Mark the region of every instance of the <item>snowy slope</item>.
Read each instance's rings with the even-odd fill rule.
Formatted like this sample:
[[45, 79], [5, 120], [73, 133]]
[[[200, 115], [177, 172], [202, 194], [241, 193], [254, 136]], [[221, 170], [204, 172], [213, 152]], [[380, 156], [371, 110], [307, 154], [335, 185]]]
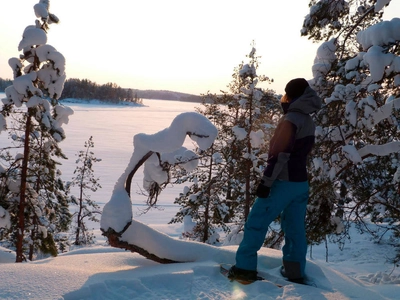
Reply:
[[[0, 261], [4, 262], [9, 257], [10, 263], [2, 263], [0, 277], [0, 299], [150, 299], [396, 299], [400, 288], [400, 278], [395, 276], [389, 281], [372, 283], [336, 270], [334, 265], [318, 260], [308, 262], [306, 273], [318, 287], [300, 285], [287, 282], [282, 289], [268, 282], [257, 282], [246, 286], [230, 282], [219, 273], [219, 262], [213, 258], [224, 258], [227, 263], [233, 263], [236, 246], [214, 247], [214, 251], [209, 258], [193, 262], [162, 265], [146, 259], [137, 254], [123, 251], [106, 246], [97, 246], [78, 249], [56, 257], [22, 264], [12, 263], [14, 258], [4, 252], [0, 252]], [[259, 256], [259, 270], [268, 273], [280, 283], [286, 283], [279, 275], [279, 269], [281, 262], [281, 252], [276, 250], [262, 249]], [[352, 259], [351, 251], [345, 251], [347, 268], [357, 274], [357, 265], [362, 262]], [[364, 274], [365, 279], [370, 275], [378, 275], [383, 266], [382, 261], [375, 263], [375, 273]], [[375, 249], [370, 248], [364, 257], [364, 263], [368, 263], [368, 254], [373, 255]]]

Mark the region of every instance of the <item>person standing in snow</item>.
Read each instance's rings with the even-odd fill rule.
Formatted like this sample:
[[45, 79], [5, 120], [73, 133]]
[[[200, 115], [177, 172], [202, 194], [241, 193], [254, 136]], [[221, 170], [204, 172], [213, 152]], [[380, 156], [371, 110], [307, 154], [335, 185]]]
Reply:
[[228, 278], [235, 279], [253, 281], [257, 279], [257, 252], [263, 244], [269, 225], [281, 213], [281, 227], [285, 235], [285, 244], [282, 250], [283, 254], [283, 265], [281, 269], [282, 275], [292, 282], [304, 283], [307, 246], [305, 227], [305, 217], [309, 194], [308, 176], [306, 167], [307, 157], [311, 150], [315, 140], [315, 126], [310, 114], [321, 108], [321, 100], [305, 79], [297, 78], [288, 82], [285, 88], [286, 94], [282, 97], [281, 102], [284, 113], [278, 124], [270, 143], [267, 164], [256, 192], [257, 197], [246, 222], [244, 229], [244, 236], [236, 253], [236, 263], [229, 271]]

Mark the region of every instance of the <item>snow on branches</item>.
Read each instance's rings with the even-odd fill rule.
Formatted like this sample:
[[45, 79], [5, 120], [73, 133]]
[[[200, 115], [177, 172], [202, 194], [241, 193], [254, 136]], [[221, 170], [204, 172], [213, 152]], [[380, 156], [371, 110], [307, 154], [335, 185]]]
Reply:
[[[179, 161], [184, 157], [193, 157], [191, 152], [182, 146], [187, 135], [196, 142], [200, 149], [204, 150], [210, 147], [214, 141], [218, 132], [215, 126], [205, 117], [199, 113], [189, 112], [180, 114], [174, 119], [169, 127], [154, 134], [147, 134], [141, 133], [134, 136], [134, 150], [128, 166], [117, 182], [110, 200], [104, 207], [100, 225], [102, 230], [106, 232], [111, 229], [117, 232], [123, 231], [132, 220], [132, 212], [130, 196], [126, 188], [126, 181], [132, 170], [136, 170], [142, 164], [149, 159], [148, 163], [146, 162], [144, 171], [145, 175], [144, 188], [149, 187], [149, 182], [158, 182], [159, 184], [166, 181], [168, 177], [166, 171], [161, 167], [161, 162], [157, 157], [157, 153], [166, 159], [171, 160], [173, 157]], [[172, 156], [168, 153], [174, 153]], [[193, 168], [192, 164], [189, 168]]]
[[309, 239], [319, 243], [321, 238], [331, 233], [335, 233], [334, 238], [342, 243], [347, 234], [342, 225], [347, 221], [358, 222], [367, 228], [365, 221], [378, 223], [382, 226], [393, 230], [399, 237], [400, 227], [394, 226], [391, 222], [398, 219], [398, 204], [400, 192], [400, 142], [399, 137], [400, 123], [400, 19], [382, 20], [385, 11], [391, 0], [353, 1], [310, 0], [310, 13], [304, 19], [302, 34], [315, 41], [321, 42], [312, 67], [313, 75], [311, 83], [325, 103], [323, 107], [314, 117], [316, 124], [316, 146], [313, 151], [313, 158], [310, 167], [310, 181], [311, 193], [308, 219], [312, 233]]
[[[3, 112], [0, 116], [0, 131], [6, 129], [6, 124], [5, 117], [7, 114], [5, 110], [9, 110], [11, 106], [20, 107], [25, 103], [28, 108], [37, 109], [36, 118], [39, 122], [43, 122], [46, 127], [54, 132], [53, 136], [58, 142], [65, 138], [65, 134], [61, 126], [64, 123], [68, 123], [68, 117], [73, 114], [72, 110], [59, 105], [56, 101], [61, 95], [66, 77], [65, 70], [65, 57], [53, 47], [47, 44], [47, 34], [48, 24], [52, 23], [51, 19], [57, 18], [48, 12], [49, 6], [49, 0], [41, 0], [34, 6], [35, 14], [40, 20], [36, 20], [36, 24], [25, 28], [22, 38], [17, 49], [23, 52], [19, 58], [14, 57], [9, 59], [9, 65], [13, 71], [14, 77], [13, 84], [5, 89], [6, 98], [2, 99], [4, 105]], [[49, 101], [45, 98], [49, 98], [52, 102], [53, 106], [48, 105]]]

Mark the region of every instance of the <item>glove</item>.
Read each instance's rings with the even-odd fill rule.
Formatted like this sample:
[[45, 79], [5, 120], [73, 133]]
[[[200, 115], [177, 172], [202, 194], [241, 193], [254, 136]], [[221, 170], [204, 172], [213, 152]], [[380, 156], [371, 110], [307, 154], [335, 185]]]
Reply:
[[260, 198], [267, 198], [269, 195], [270, 191], [270, 187], [268, 187], [260, 183], [257, 188], [256, 193], [257, 197]]
[[264, 185], [264, 181], [262, 179], [258, 186], [256, 190], [256, 193], [257, 197], [262, 198], [267, 198], [269, 195], [270, 191], [270, 187]]

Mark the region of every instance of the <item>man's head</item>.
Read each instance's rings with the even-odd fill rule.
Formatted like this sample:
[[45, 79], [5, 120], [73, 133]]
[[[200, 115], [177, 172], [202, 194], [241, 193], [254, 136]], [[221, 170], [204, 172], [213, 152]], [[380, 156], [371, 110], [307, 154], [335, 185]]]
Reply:
[[287, 84], [285, 88], [286, 95], [292, 100], [301, 96], [304, 92], [307, 87], [309, 87], [309, 85], [307, 81], [303, 78], [295, 78], [297, 79], [290, 80]]

